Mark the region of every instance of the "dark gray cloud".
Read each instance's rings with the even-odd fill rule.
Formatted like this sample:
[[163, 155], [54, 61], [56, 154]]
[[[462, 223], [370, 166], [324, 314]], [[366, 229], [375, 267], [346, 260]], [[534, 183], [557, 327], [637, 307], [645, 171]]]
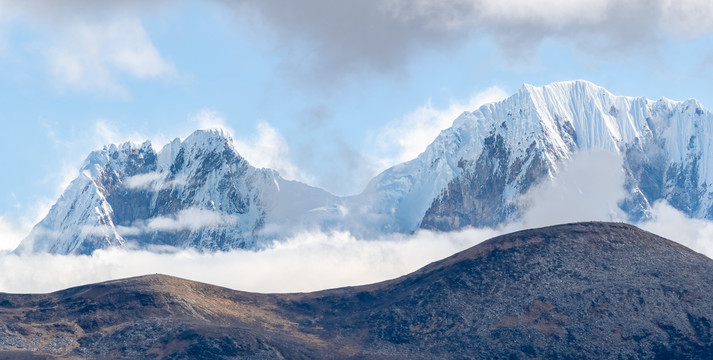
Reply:
[[655, 41], [665, 37], [694, 37], [713, 31], [713, 3], [706, 0], [682, 0], [674, 2], [666, 0], [633, 0], [624, 2], [611, 0], [530, 1], [524, 0], [373, 0], [354, 1], [340, 0], [315, 0], [301, 1], [279, 0], [246, 0], [238, 1], [216, 0], [234, 10], [240, 16], [257, 13], [284, 43], [302, 43], [314, 49], [314, 70], [327, 73], [346, 72], [368, 68], [379, 70], [392, 70], [399, 67], [412, 56], [423, 51], [446, 48], [470, 36], [492, 38], [509, 60], [530, 59], [545, 39], [553, 39], [567, 42], [586, 52], [608, 52], [603, 57], [610, 56], [612, 51], [625, 53], [648, 47], [655, 47]]
[[358, 71], [366, 68], [380, 70], [391, 70], [401, 65], [408, 56], [418, 49], [438, 47], [449, 44], [463, 33], [459, 31], [445, 31], [431, 28], [418, 19], [400, 19], [393, 14], [388, 1], [372, 0], [349, 1], [339, 0], [320, 0], [298, 1], [266, 0], [218, 1], [234, 11], [240, 17], [256, 15], [276, 34], [280, 46], [300, 44], [311, 50], [311, 55], [307, 55], [308, 60], [313, 60], [311, 68], [306, 70], [313, 76]]
[[[447, 49], [470, 37], [493, 39], [509, 60], [530, 60], [545, 39], [567, 42], [582, 51], [608, 57], [612, 52], [626, 53], [644, 48], [656, 48], [656, 41], [670, 36], [688, 38], [713, 32], [713, 2], [706, 0], [631, 0], [627, 1], [605, 0], [373, 0], [212, 0], [233, 15], [243, 30], [252, 27], [255, 34], [268, 33], [276, 39], [275, 46], [284, 52], [286, 65], [292, 66], [308, 79], [350, 73], [358, 73], [364, 70], [391, 71], [402, 68], [411, 58], [424, 52]], [[58, 1], [42, 0], [14, 1], [0, 0], [0, 17], [23, 16], [46, 21], [68, 21], [121, 14], [137, 14], [177, 5], [163, 0], [97, 1], [81, 0]]]
[[156, 11], [169, 2], [162, 0], [145, 0], [107, 1], [73, 0], [60, 1], [46, 0], [28, 0], [22, 1], [0, 0], [0, 17], [19, 17], [24, 20], [35, 21], [51, 24], [90, 20], [95, 21], [111, 17], [142, 14], [148, 11]]

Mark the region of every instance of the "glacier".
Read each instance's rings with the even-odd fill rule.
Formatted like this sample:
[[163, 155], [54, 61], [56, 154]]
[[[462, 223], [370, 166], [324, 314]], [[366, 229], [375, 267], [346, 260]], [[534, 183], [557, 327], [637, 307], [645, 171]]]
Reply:
[[198, 130], [184, 140], [176, 139], [156, 152], [151, 142], [109, 145], [89, 155], [79, 175], [21, 245], [17, 251], [88, 254], [97, 249], [118, 246], [151, 247], [165, 245], [211, 251], [239, 248], [256, 249], [303, 230], [343, 230], [364, 238], [393, 232], [408, 233], [422, 229], [450, 231], [469, 226], [494, 226], [518, 219], [525, 209], [521, 197], [535, 185], [553, 178], [568, 159], [583, 151], [604, 151], [622, 157], [626, 195], [620, 206], [632, 222], [648, 218], [654, 201], [663, 200], [691, 217], [713, 219], [713, 197], [711, 165], [713, 115], [695, 100], [677, 101], [613, 95], [604, 88], [580, 79], [541, 86], [524, 85], [509, 98], [463, 113], [415, 159], [392, 167], [373, 178], [362, 193], [342, 198], [308, 185], [283, 179], [275, 170], [255, 168], [239, 155], [230, 136], [219, 130]]

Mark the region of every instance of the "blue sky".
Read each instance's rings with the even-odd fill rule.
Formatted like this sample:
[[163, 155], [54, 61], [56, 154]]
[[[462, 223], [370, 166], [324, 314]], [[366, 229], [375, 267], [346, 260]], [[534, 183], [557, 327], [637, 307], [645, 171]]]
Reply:
[[12, 2], [0, 0], [0, 105], [2, 109], [0, 140], [0, 231], [7, 235], [1, 247], [11, 247], [46, 211], [70, 181], [89, 152], [111, 142], [152, 140], [158, 148], [174, 137], [185, 137], [198, 127], [220, 126], [231, 130], [240, 151], [254, 165], [275, 167], [286, 177], [301, 180], [341, 195], [358, 193], [372, 176], [392, 164], [414, 157], [461, 112], [514, 93], [523, 83], [541, 85], [561, 80], [586, 79], [609, 89], [613, 94], [678, 99], [697, 98], [706, 108], [713, 108], [713, 3], [707, 0], [649, 1], [572, 0], [568, 1], [484, 0], [419, 1], [393, 0], [335, 1], [331, 0], [153, 1], [94, 2], [85, 0]]

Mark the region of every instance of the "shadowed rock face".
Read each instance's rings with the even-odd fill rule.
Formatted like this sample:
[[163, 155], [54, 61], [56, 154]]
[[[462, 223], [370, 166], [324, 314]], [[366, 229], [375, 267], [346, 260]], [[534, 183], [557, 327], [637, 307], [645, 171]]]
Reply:
[[0, 355], [108, 358], [164, 357], [173, 358], [390, 358], [704, 358], [713, 353], [713, 260], [682, 246], [629, 225], [605, 223], [580, 223], [524, 231], [498, 237], [397, 279], [371, 285], [300, 294], [251, 294], [161, 275], [154, 275], [74, 288], [50, 294], [36, 295], [0, 294], [0, 351]]

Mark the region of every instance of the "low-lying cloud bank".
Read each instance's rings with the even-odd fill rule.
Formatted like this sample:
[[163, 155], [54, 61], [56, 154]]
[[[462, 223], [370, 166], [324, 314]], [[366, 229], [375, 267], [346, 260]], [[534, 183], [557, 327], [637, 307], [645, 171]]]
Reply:
[[[49, 292], [84, 284], [147, 274], [162, 273], [245, 291], [260, 292], [301, 292], [372, 283], [401, 276], [498, 235], [528, 227], [524, 224], [517, 224], [498, 229], [470, 229], [447, 233], [420, 231], [413, 235], [392, 235], [370, 240], [358, 239], [345, 232], [326, 233], [318, 232], [306, 232], [258, 252], [238, 250], [228, 252], [202, 253], [192, 250], [153, 252], [145, 250], [114, 249], [100, 250], [89, 256], [34, 254], [17, 255], [5, 253], [0, 255], [0, 292], [27, 293]], [[676, 241], [713, 258], [713, 222], [689, 218], [662, 201], [654, 206], [654, 220], [638, 225], [643, 229]]]
[[17, 293], [54, 291], [77, 285], [146, 274], [162, 273], [246, 291], [263, 292], [283, 292], [310, 291], [350, 285], [366, 284], [400, 276], [499, 234], [494, 229], [469, 230], [444, 234], [422, 231], [413, 236], [393, 235], [370, 241], [357, 239], [345, 232], [326, 233], [314, 232], [301, 234], [260, 252], [236, 250], [228, 252], [202, 253], [191, 250], [152, 252], [144, 250], [111, 249], [97, 251], [91, 256], [34, 254], [20, 255], [8, 254], [0, 255], [0, 291]]
[[[228, 252], [202, 253], [192, 250], [155, 249], [151, 251], [114, 248], [95, 252], [92, 256], [33, 254], [18, 255], [0, 252], [0, 292], [26, 293], [49, 292], [83, 284], [154, 273], [162, 273], [245, 291], [262, 292], [300, 292], [372, 283], [397, 277], [501, 234], [528, 228], [578, 221], [623, 221], [624, 215], [616, 206], [624, 196], [621, 160], [615, 155], [595, 152], [578, 155], [562, 167], [557, 176], [551, 181], [535, 187], [521, 200], [530, 206], [520, 222], [497, 229], [469, 229], [447, 233], [420, 231], [412, 235], [393, 234], [374, 239], [358, 239], [347, 232], [305, 232], [257, 252], [237, 250]], [[675, 241], [713, 258], [713, 222], [690, 218], [663, 201], [653, 204], [652, 220], [637, 225], [643, 229]], [[177, 218], [162, 224], [170, 227], [182, 222]]]

